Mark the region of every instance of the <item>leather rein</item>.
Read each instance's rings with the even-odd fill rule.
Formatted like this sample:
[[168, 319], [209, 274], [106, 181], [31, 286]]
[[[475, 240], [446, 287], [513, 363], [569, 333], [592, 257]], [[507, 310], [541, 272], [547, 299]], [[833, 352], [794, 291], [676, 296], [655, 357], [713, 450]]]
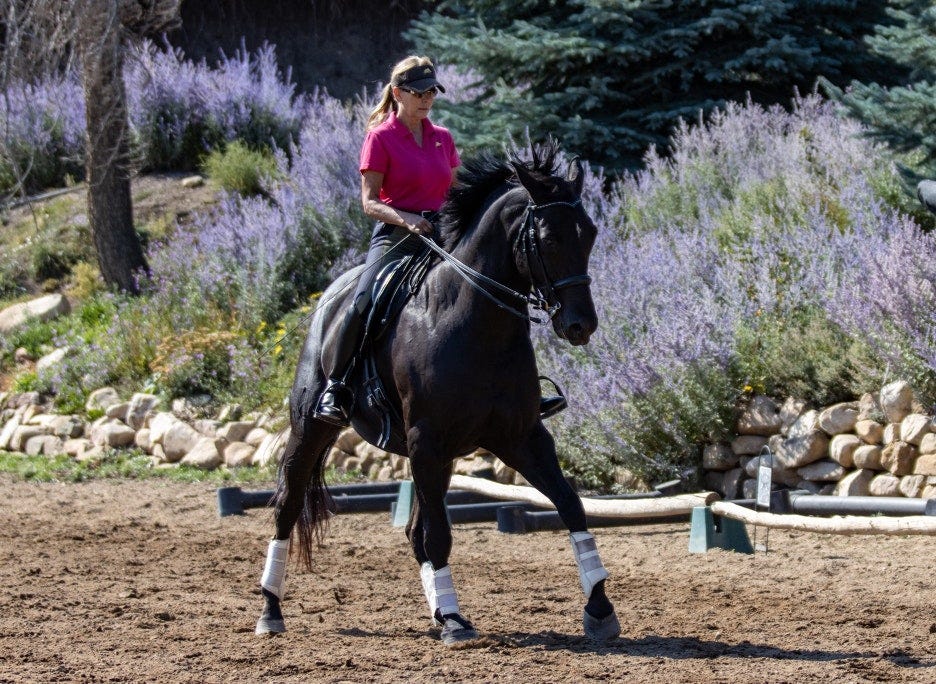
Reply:
[[[421, 239], [437, 254], [446, 261], [474, 288], [501, 308], [520, 318], [541, 325], [548, 323], [562, 309], [556, 292], [565, 288], [590, 285], [592, 279], [587, 273], [575, 275], [553, 281], [550, 277], [543, 258], [539, 235], [535, 222], [535, 211], [556, 206], [575, 208], [581, 205], [581, 197], [573, 201], [557, 201], [538, 205], [530, 201], [525, 208], [523, 222], [518, 239], [520, 250], [525, 256], [533, 290], [532, 294], [524, 294], [502, 284], [471, 268], [443, 249], [431, 239], [420, 234]], [[546, 314], [546, 318], [537, 317], [510, 305], [488, 290], [485, 286]], [[534, 262], [538, 265], [542, 277], [541, 284], [537, 284], [533, 269]]]

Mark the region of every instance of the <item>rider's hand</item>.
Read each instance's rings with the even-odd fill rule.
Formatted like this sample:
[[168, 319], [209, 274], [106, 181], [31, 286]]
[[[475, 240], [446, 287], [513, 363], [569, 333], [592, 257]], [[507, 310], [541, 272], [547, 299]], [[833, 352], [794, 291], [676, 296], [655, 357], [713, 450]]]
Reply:
[[431, 235], [434, 229], [432, 223], [424, 217], [418, 214], [407, 214], [405, 217], [406, 222], [405, 227], [411, 232], [418, 235]]

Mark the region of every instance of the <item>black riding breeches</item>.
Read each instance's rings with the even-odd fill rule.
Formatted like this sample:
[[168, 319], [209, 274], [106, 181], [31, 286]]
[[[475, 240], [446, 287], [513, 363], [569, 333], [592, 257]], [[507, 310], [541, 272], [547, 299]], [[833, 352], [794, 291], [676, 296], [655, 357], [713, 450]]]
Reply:
[[359, 278], [353, 299], [352, 305], [359, 315], [363, 315], [371, 305], [372, 287], [377, 274], [389, 263], [411, 254], [419, 252], [423, 245], [419, 237], [404, 227], [390, 225], [379, 221], [375, 226], [371, 239], [364, 270]]

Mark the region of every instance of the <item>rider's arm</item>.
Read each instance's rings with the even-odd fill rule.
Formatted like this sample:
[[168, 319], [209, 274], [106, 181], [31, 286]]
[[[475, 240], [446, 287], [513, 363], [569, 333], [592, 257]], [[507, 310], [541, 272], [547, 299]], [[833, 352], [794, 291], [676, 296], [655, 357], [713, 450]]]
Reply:
[[380, 192], [383, 182], [384, 174], [376, 171], [363, 171], [362, 176], [362, 206], [366, 215], [374, 219], [388, 224], [406, 227], [412, 233], [428, 235], [432, 233], [433, 227], [431, 223], [421, 215], [399, 210], [385, 203], [380, 200]]

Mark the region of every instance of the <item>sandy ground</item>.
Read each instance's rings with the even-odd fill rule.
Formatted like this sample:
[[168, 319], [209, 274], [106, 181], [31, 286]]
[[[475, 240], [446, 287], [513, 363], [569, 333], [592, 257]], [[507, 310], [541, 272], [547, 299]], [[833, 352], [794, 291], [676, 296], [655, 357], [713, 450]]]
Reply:
[[700, 555], [687, 553], [688, 523], [602, 529], [596, 531], [624, 634], [613, 644], [595, 648], [581, 636], [582, 595], [566, 535], [556, 532], [504, 536], [491, 523], [456, 526], [452, 566], [464, 610], [484, 636], [470, 648], [446, 649], [430, 628], [415, 564], [402, 531], [390, 526], [388, 513], [337, 516], [313, 573], [291, 568], [284, 607], [289, 632], [272, 638], [252, 634], [262, 604], [257, 585], [272, 524], [267, 509], [222, 519], [218, 515], [212, 486], [127, 481], [61, 485], [21, 483], [0, 477], [0, 682], [577, 682], [589, 680], [632, 682], [936, 682], [933, 540], [927, 538], [839, 537], [771, 532], [769, 553], [752, 557], [718, 550]]

